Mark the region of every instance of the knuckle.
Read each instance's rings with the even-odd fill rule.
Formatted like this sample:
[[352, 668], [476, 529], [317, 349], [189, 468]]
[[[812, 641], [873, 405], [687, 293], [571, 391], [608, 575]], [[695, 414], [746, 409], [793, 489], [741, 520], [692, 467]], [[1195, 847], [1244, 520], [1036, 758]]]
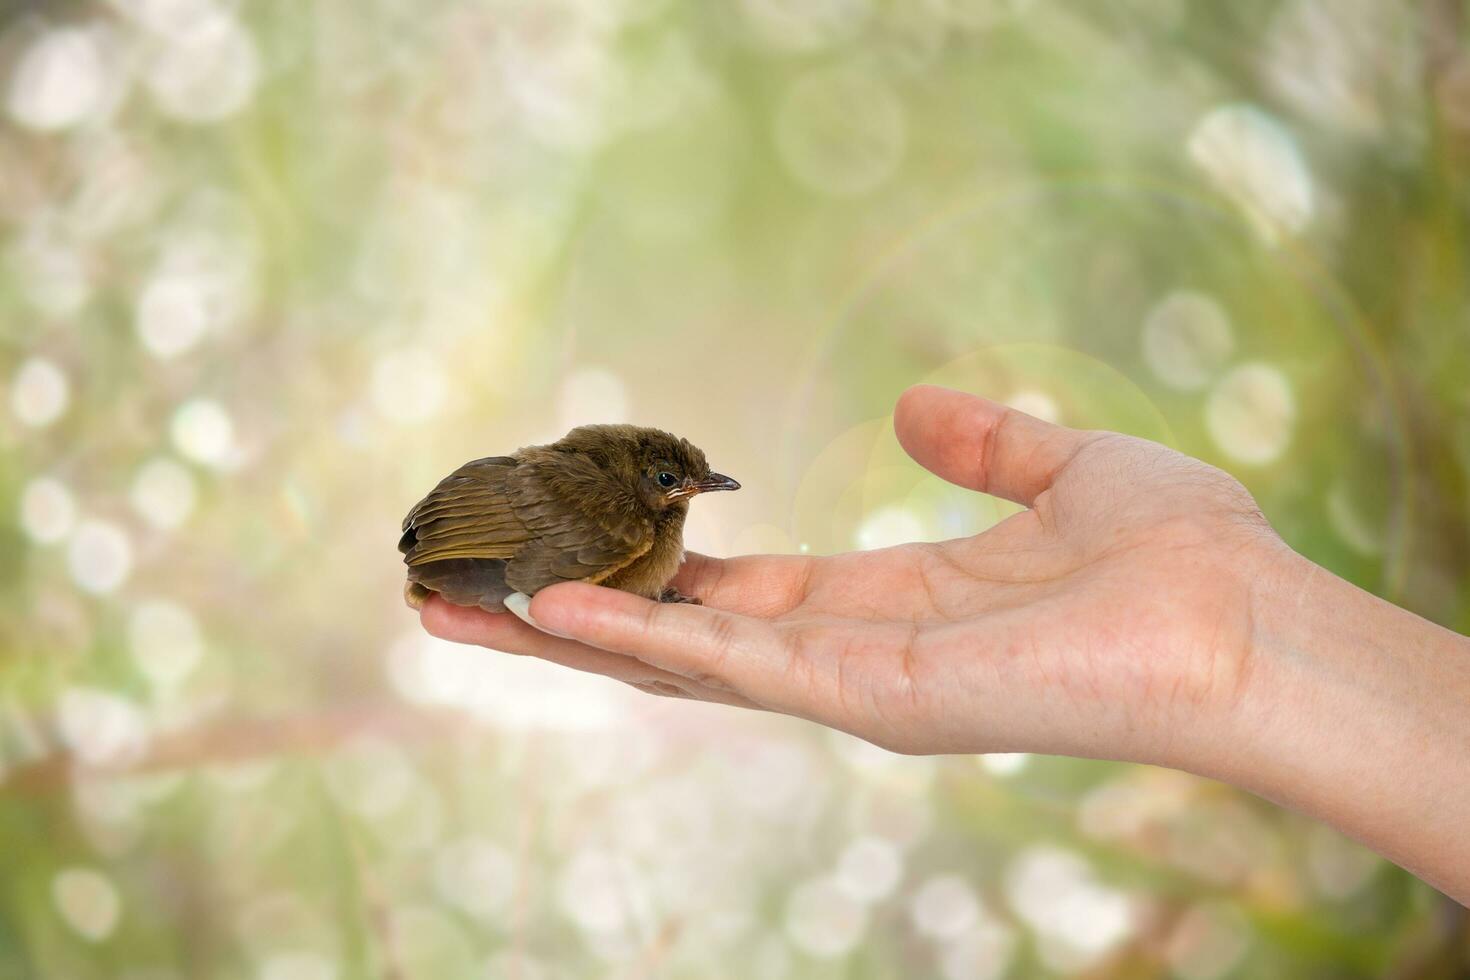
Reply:
[[735, 618], [727, 614], [718, 614], [712, 617], [704, 629], [704, 645], [707, 649], [707, 659], [704, 664], [688, 673], [694, 682], [714, 690], [729, 691], [734, 689], [725, 676], [724, 665], [739, 641], [739, 632]]
[[[786, 653], [783, 681], [783, 685], [793, 692], [800, 702], [810, 704], [832, 704], [841, 708], [845, 697], [844, 674], [846, 655], [845, 642], [833, 630], [807, 626], [791, 629], [784, 634], [783, 647]], [[831, 666], [819, 667], [819, 663]]]
[[717, 614], [711, 618], [705, 629], [705, 641], [713, 652], [722, 655], [729, 652], [736, 645], [738, 634], [734, 618], [726, 614]]
[[713, 690], [725, 692], [734, 692], [734, 688], [722, 677], [712, 672], [701, 670], [693, 670], [688, 675], [691, 681], [703, 687]]
[[626, 682], [631, 686], [641, 691], [655, 696], [688, 699], [694, 697], [691, 693], [676, 685], [668, 682], [656, 680], [635, 681], [631, 680]]
[[793, 608], [806, 602], [812, 595], [814, 587], [814, 580], [817, 569], [817, 563], [812, 557], [807, 557], [801, 560], [800, 575], [795, 577], [793, 582], [794, 586], [788, 608]]
[[642, 614], [641, 631], [644, 635], [650, 635], [656, 631], [660, 624], [660, 620], [663, 615], [663, 606], [655, 600], [645, 604]]
[[977, 491], [989, 493], [993, 484], [993, 475], [996, 470], [999, 447], [1007, 429], [1013, 426], [1016, 414], [1013, 409], [1003, 406], [998, 415], [982, 424], [980, 429], [977, 465], [978, 473], [974, 483]]
[[704, 688], [725, 693], [736, 693], [735, 686], [728, 682], [725, 678], [706, 670], [695, 670], [689, 673], [689, 680]]

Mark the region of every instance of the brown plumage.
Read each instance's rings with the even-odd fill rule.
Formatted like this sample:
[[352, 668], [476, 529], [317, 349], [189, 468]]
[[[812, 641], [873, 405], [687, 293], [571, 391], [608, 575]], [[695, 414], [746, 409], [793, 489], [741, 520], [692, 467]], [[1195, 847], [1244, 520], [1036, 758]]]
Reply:
[[682, 532], [690, 498], [703, 491], [739, 489], [735, 481], [711, 471], [702, 451], [687, 441], [660, 430], [621, 424], [577, 427], [552, 445], [526, 447], [511, 455], [469, 461], [443, 480], [405, 516], [399, 547], [408, 568], [405, 598], [416, 609], [435, 591], [452, 603], [501, 612], [505, 596], [516, 591], [531, 595], [550, 584], [577, 579], [667, 601], [690, 601], [666, 588], [683, 558]]

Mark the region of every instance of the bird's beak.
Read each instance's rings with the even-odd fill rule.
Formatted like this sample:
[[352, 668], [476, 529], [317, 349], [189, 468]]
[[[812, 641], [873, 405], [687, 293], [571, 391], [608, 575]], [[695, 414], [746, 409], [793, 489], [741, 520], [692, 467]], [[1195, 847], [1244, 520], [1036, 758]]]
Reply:
[[740, 485], [736, 480], [718, 473], [710, 473], [705, 479], [688, 481], [668, 495], [671, 499], [677, 499], [691, 497], [700, 493], [715, 491], [731, 491], [740, 489]]

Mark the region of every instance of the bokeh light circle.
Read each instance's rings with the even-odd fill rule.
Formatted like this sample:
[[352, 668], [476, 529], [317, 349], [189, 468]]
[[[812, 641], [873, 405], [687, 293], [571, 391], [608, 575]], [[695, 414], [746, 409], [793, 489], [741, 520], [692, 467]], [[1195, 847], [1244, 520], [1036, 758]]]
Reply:
[[158, 110], [169, 116], [189, 123], [210, 123], [225, 119], [247, 105], [253, 95], [260, 76], [259, 56], [253, 39], [247, 30], [232, 17], [213, 17], [199, 31], [164, 41], [146, 65], [144, 80]]
[[1386, 866], [1383, 859], [1357, 842], [1347, 838], [1324, 823], [1307, 828], [1306, 857], [1309, 877], [1315, 889], [1328, 898], [1341, 901], [1350, 899], [1365, 888], [1373, 876]]
[[196, 278], [161, 276], [149, 282], [138, 301], [135, 323], [141, 342], [150, 352], [161, 359], [172, 358], [189, 350], [199, 343], [210, 327], [211, 314], [208, 308], [208, 299]]
[[185, 606], [170, 600], [154, 599], [140, 604], [131, 615], [128, 626], [129, 643], [135, 663], [157, 692], [172, 692], [197, 668], [204, 654], [204, 641], [197, 618]]
[[1277, 460], [1290, 444], [1296, 421], [1296, 402], [1291, 383], [1280, 369], [1268, 364], [1253, 363], [1239, 366], [1226, 375], [1210, 393], [1206, 406], [1206, 419], [1210, 435], [1220, 450], [1235, 461], [1251, 465], [1263, 465]]
[[76, 521], [77, 507], [72, 493], [62, 481], [52, 477], [38, 477], [27, 483], [21, 495], [20, 524], [25, 533], [34, 541], [41, 544], [54, 544], [63, 540], [69, 535]]
[[510, 731], [545, 730], [571, 732], [591, 732], [615, 729], [627, 721], [628, 695], [593, 677], [524, 658], [487, 658], [472, 648], [431, 637], [416, 630], [391, 643], [387, 652], [387, 667], [390, 680], [401, 695], [410, 702], [460, 708], [484, 724]]
[[73, 316], [84, 308], [92, 292], [91, 272], [86, 257], [80, 248], [62, 236], [54, 226], [56, 222], [41, 220], [20, 237], [8, 251], [7, 257], [19, 280], [19, 290], [32, 307], [48, 316], [60, 318]]
[[854, 545], [861, 550], [881, 549], [922, 539], [925, 535], [925, 525], [913, 512], [899, 505], [889, 505], [878, 509], [866, 517], [858, 528], [854, 537]]
[[369, 819], [382, 819], [392, 814], [406, 802], [418, 783], [418, 776], [411, 761], [399, 746], [383, 738], [365, 734], [354, 738], [335, 752], [326, 769], [327, 785], [336, 799], [352, 812]]
[[1174, 926], [1167, 940], [1164, 953], [1173, 975], [1183, 980], [1215, 980], [1227, 976], [1239, 966], [1251, 943], [1251, 930], [1248, 922], [1239, 910], [1224, 902], [1202, 902], [1189, 907]]
[[151, 525], [161, 529], [177, 528], [190, 517], [196, 505], [197, 495], [195, 480], [189, 469], [168, 456], [149, 459], [136, 472], [130, 489], [129, 500], [135, 512]]
[[111, 878], [93, 867], [70, 867], [57, 872], [51, 883], [52, 900], [63, 921], [78, 935], [89, 942], [95, 943], [107, 939], [114, 931], [121, 916], [122, 904], [118, 890]]
[[117, 524], [99, 519], [85, 519], [77, 526], [69, 541], [67, 553], [68, 568], [73, 579], [79, 587], [90, 593], [103, 594], [115, 591], [130, 575], [133, 564], [133, 547], [127, 532]]
[[843, 197], [866, 194], [893, 176], [903, 159], [907, 138], [906, 109], [896, 93], [879, 78], [854, 67], [819, 68], [793, 82], [776, 114], [775, 141], [782, 161], [798, 183], [819, 194]]
[[434, 858], [434, 883], [441, 896], [473, 918], [489, 924], [499, 921], [512, 900], [516, 877], [514, 859], [505, 849], [489, 840], [471, 837], [457, 840], [443, 846]]
[[1408, 114], [1395, 119], [1391, 107], [1413, 98], [1414, 88], [1422, 83], [1416, 39], [1420, 29], [1412, 9], [1393, 4], [1357, 3], [1324, 4], [1315, 0], [1293, 0], [1277, 7], [1263, 40], [1262, 73], [1272, 92], [1304, 118], [1320, 121], [1352, 137], [1382, 140], [1405, 151], [1418, 148], [1423, 121]]
[[1002, 401], [1010, 407], [1044, 421], [1056, 424], [1065, 424], [1060, 406], [1055, 398], [1043, 390], [1035, 388], [1024, 388], [1013, 393]]
[[174, 446], [183, 456], [203, 465], [219, 468], [226, 468], [234, 458], [235, 450], [233, 421], [224, 407], [214, 400], [206, 398], [196, 398], [182, 404], [176, 411], [171, 422], [170, 431]]
[[113, 97], [107, 87], [119, 84], [109, 71], [100, 32], [80, 25], [51, 29], [37, 37], [25, 51], [11, 77], [6, 105], [12, 118], [23, 126], [44, 131], [62, 130], [88, 120], [105, 108]]
[[1197, 390], [1207, 385], [1223, 367], [1234, 350], [1234, 336], [1228, 316], [1215, 300], [1198, 292], [1176, 291], [1162, 298], [1148, 313], [1142, 329], [1142, 347], [1145, 360], [1156, 377], [1170, 387], [1185, 391]]
[[1132, 934], [1135, 926], [1132, 908], [1126, 894], [1096, 882], [1091, 864], [1072, 850], [1045, 845], [1035, 845], [1020, 852], [1012, 861], [1005, 875], [1006, 896], [1014, 912], [1045, 941], [1038, 945], [1044, 961], [1054, 970], [1074, 972], [1096, 962]]
[[836, 884], [854, 898], [869, 903], [884, 899], [896, 889], [903, 873], [903, 858], [898, 848], [890, 841], [878, 836], [868, 835], [852, 841], [840, 855], [834, 877]]
[[1275, 243], [1282, 235], [1300, 233], [1313, 216], [1316, 202], [1312, 178], [1294, 138], [1280, 122], [1252, 105], [1228, 105], [1214, 109], [1201, 119], [1189, 136], [1187, 146], [1190, 158], [1214, 183], [1219, 190], [1239, 206], [1265, 241]]
[[1016, 944], [1015, 934], [1010, 927], [986, 915], [974, 927], [946, 943], [939, 957], [940, 974], [946, 980], [993, 980], [1006, 975], [1010, 967]]
[[58, 706], [58, 728], [63, 740], [81, 763], [92, 766], [125, 765], [136, 761], [146, 749], [149, 739], [147, 719], [142, 709], [132, 700], [101, 688], [77, 686], [66, 689], [61, 695]]
[[868, 913], [865, 904], [850, 896], [847, 891], [831, 878], [821, 877], [797, 884], [786, 898], [784, 922], [786, 934], [793, 944], [808, 955], [820, 959], [832, 959], [845, 955], [854, 949], [868, 929]]
[[909, 908], [910, 919], [918, 932], [933, 939], [954, 939], [967, 932], [979, 922], [982, 914], [980, 905], [972, 887], [963, 877], [955, 874], [941, 874], [930, 878], [923, 882], [911, 898]]
[[599, 849], [584, 849], [572, 855], [558, 878], [556, 894], [558, 905], [562, 912], [584, 932], [595, 934], [617, 933], [641, 915], [649, 899], [646, 881], [628, 859]]
[[27, 426], [43, 428], [52, 424], [64, 414], [70, 402], [70, 385], [66, 375], [56, 363], [43, 357], [30, 357], [21, 364], [13, 378], [10, 395], [11, 407], [16, 417]]

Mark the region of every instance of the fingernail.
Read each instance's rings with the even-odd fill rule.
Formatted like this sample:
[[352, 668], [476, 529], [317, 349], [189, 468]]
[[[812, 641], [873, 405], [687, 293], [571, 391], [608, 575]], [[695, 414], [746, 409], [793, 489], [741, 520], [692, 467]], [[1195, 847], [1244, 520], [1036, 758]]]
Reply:
[[567, 638], [565, 634], [559, 633], [544, 626], [534, 619], [530, 611], [531, 597], [519, 592], [513, 592], [502, 600], [507, 610], [529, 625], [545, 633], [563, 638]]

